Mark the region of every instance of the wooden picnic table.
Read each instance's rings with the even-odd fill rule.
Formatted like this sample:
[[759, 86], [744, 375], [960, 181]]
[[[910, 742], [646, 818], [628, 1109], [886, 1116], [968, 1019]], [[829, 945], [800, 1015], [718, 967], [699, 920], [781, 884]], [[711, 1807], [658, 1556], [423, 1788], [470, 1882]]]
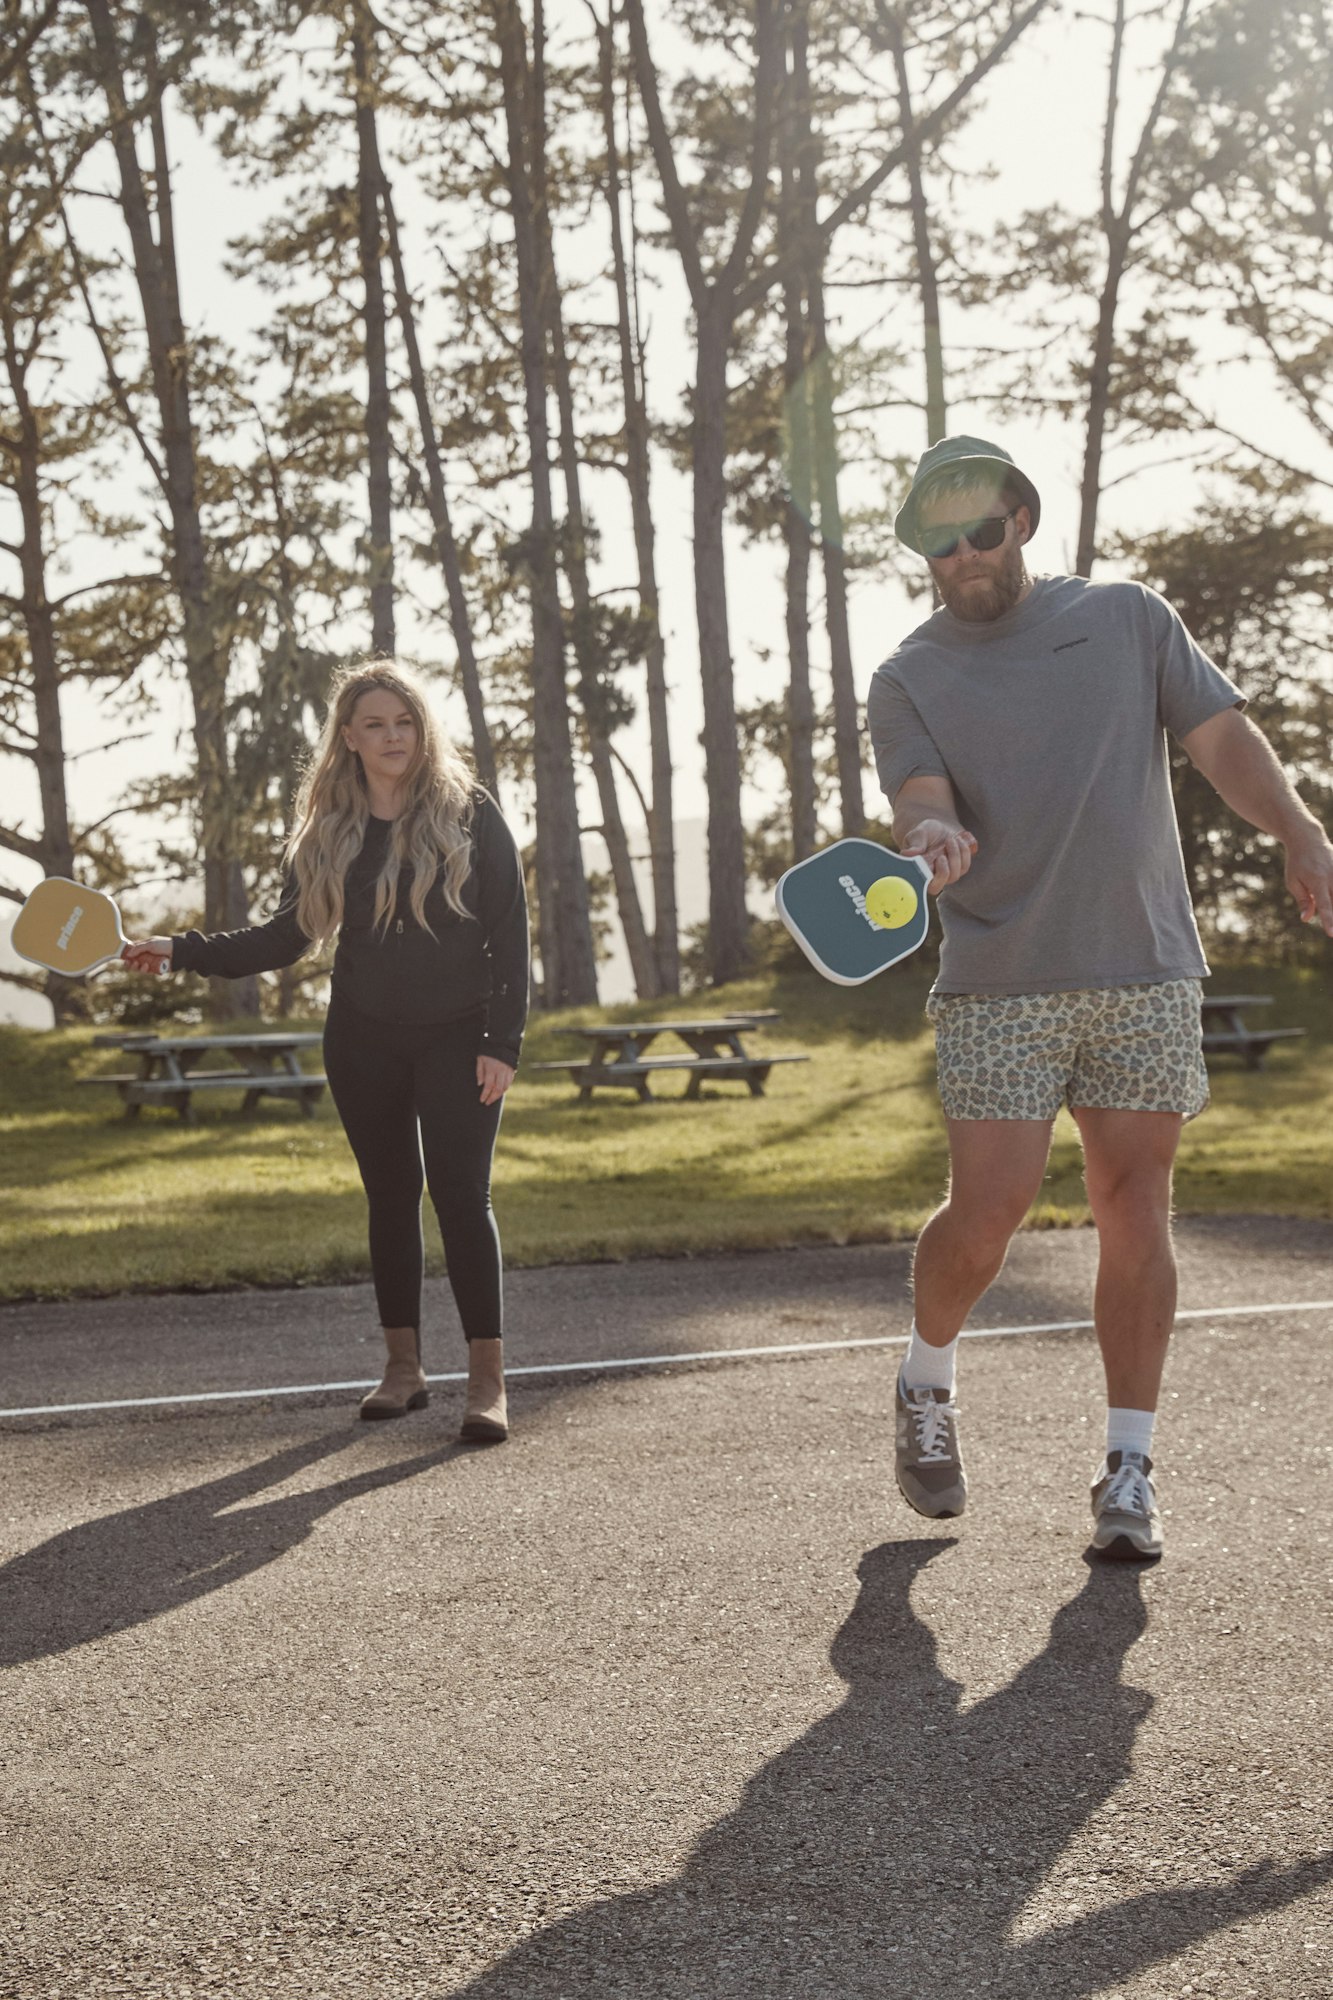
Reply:
[[[117, 1087], [129, 1119], [137, 1118], [144, 1104], [165, 1104], [175, 1109], [183, 1122], [194, 1123], [192, 1097], [199, 1090], [244, 1088], [242, 1116], [253, 1111], [262, 1096], [296, 1097], [303, 1117], [311, 1117], [327, 1083], [324, 1075], [301, 1070], [298, 1050], [322, 1042], [320, 1032], [235, 1032], [196, 1036], [162, 1036], [154, 1034], [107, 1033], [94, 1037], [95, 1046], [115, 1046], [138, 1060], [138, 1071], [82, 1079], [86, 1084]], [[197, 1065], [215, 1054], [231, 1057], [233, 1067], [201, 1070]]]
[[[578, 1086], [579, 1103], [589, 1102], [595, 1088], [606, 1087], [632, 1088], [640, 1101], [652, 1101], [651, 1078], [663, 1070], [683, 1070], [689, 1073], [684, 1098], [697, 1101], [705, 1079], [745, 1081], [752, 1096], [761, 1096], [773, 1065], [809, 1060], [804, 1054], [756, 1055], [744, 1046], [743, 1034], [780, 1018], [775, 1010], [761, 1010], [708, 1019], [610, 1023], [567, 1030], [593, 1045], [591, 1055], [530, 1065], [532, 1071], [566, 1071]], [[687, 1053], [647, 1054], [648, 1048], [662, 1036], [672, 1036], [684, 1043]]]
[[1236, 1053], [1242, 1056], [1248, 1069], [1259, 1069], [1272, 1042], [1299, 1037], [1306, 1032], [1301, 1028], [1254, 1029], [1245, 1024], [1244, 1013], [1246, 1009], [1273, 1005], [1273, 996], [1252, 994], [1224, 995], [1205, 994], [1202, 999], [1203, 1045], [1205, 1053]]

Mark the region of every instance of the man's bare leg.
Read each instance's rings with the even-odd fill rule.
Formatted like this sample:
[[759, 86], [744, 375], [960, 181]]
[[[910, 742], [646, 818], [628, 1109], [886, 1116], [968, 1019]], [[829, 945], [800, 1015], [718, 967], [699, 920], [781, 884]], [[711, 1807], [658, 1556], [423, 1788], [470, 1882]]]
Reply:
[[1000, 1272], [1011, 1240], [1040, 1189], [1045, 1172], [1053, 1121], [949, 1119], [950, 1179], [946, 1201], [926, 1225], [918, 1241], [914, 1263], [915, 1323], [922, 1340], [930, 1346], [946, 1346], [956, 1338], [973, 1306]]
[[1099, 1263], [1094, 1312], [1111, 1407], [1155, 1412], [1176, 1307], [1177, 1277], [1170, 1223], [1172, 1169], [1184, 1118], [1173, 1113], [1076, 1108], [1074, 1113], [1083, 1141], [1088, 1198], [1099, 1235]]
[[929, 1221], [918, 1242], [914, 1269], [915, 1325], [895, 1391], [895, 1475], [900, 1491], [915, 1511], [932, 1518], [957, 1516], [965, 1510], [968, 1486], [958, 1435], [958, 1413], [953, 1399], [954, 1343], [970, 1310], [1001, 1269], [1011, 1239], [1041, 1185], [1050, 1143], [1051, 1121], [949, 1120], [951, 1178], [945, 1203]]
[[1083, 1141], [1088, 1194], [1099, 1235], [1099, 1264], [1094, 1314], [1107, 1381], [1108, 1405], [1105, 1461], [1092, 1482], [1093, 1546], [1105, 1556], [1155, 1561], [1163, 1552], [1162, 1524], [1151, 1475], [1154, 1423], [1164, 1363], [1175, 1312], [1177, 1281], [1170, 1227], [1171, 1172], [1183, 1120], [1178, 1114], [1079, 1108], [1075, 1113]]

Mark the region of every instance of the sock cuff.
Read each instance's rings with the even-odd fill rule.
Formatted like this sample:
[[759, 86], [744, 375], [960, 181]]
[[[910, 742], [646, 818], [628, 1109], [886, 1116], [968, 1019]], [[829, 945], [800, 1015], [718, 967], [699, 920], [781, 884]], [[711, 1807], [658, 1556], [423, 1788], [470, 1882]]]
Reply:
[[903, 1384], [907, 1388], [929, 1387], [943, 1389], [951, 1396], [955, 1385], [958, 1338], [943, 1346], [933, 1346], [925, 1342], [913, 1321], [910, 1339], [901, 1370]]
[[1107, 1410], [1106, 1447], [1108, 1455], [1113, 1451], [1134, 1452], [1151, 1457], [1156, 1412], [1113, 1406]]

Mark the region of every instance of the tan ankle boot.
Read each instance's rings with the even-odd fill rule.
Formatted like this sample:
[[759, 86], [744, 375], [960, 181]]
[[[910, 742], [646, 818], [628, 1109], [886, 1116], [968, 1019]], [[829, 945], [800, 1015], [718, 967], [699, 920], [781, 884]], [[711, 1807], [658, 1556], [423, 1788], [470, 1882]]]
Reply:
[[363, 1399], [360, 1405], [360, 1417], [365, 1420], [389, 1419], [404, 1416], [407, 1412], [426, 1407], [429, 1400], [426, 1379], [420, 1365], [420, 1343], [417, 1328], [383, 1328], [389, 1356], [381, 1383]]
[[501, 1339], [474, 1339], [468, 1343], [469, 1369], [465, 1409], [459, 1436], [463, 1441], [493, 1443], [504, 1441], [508, 1435], [507, 1406], [503, 1372], [503, 1344]]

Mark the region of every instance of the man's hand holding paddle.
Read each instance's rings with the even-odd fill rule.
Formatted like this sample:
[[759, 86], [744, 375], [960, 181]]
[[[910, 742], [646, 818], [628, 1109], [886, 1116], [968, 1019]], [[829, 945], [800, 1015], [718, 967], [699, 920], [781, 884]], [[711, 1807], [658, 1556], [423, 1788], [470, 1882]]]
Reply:
[[907, 779], [894, 800], [894, 835], [900, 854], [919, 857], [931, 871], [930, 894], [935, 895], [959, 880], [968, 870], [979, 845], [974, 835], [962, 826], [958, 818], [952, 786], [946, 778], [924, 776]]

